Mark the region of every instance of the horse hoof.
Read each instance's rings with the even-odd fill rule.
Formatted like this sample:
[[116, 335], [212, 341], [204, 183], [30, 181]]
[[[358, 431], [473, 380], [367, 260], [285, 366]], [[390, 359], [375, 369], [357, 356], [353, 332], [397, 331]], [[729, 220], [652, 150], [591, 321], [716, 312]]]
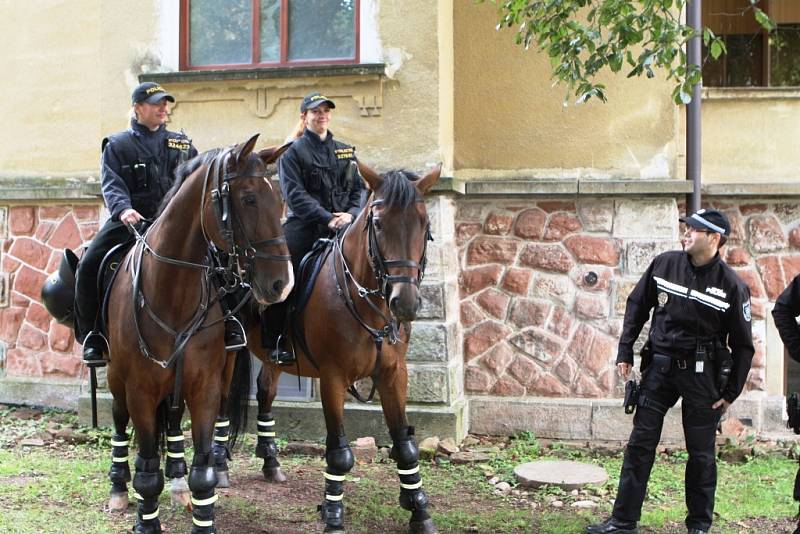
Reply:
[[217, 477], [217, 483], [216, 488], [229, 488], [230, 486], [229, 471], [216, 471]]
[[111, 492], [108, 504], [109, 511], [116, 512], [122, 511], [126, 510], [129, 504], [128, 493], [126, 492], [115, 493]]
[[267, 483], [281, 483], [286, 482], [287, 479], [280, 467], [266, 467], [261, 470]]
[[323, 529], [323, 534], [345, 534], [345, 531], [343, 527], [339, 526], [334, 526], [328, 525], [326, 524], [324, 531]]
[[409, 525], [411, 534], [434, 534], [438, 533], [438, 532], [434, 524], [433, 520], [429, 518], [423, 521], [410, 521]]

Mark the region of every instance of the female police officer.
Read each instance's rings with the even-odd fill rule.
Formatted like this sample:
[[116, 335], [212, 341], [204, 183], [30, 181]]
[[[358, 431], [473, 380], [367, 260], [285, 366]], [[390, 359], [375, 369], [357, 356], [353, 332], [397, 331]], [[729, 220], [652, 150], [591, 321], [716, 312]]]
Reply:
[[[315, 241], [347, 227], [359, 213], [361, 193], [363, 185], [357, 171], [354, 147], [335, 140], [328, 127], [335, 104], [332, 100], [316, 91], [304, 96], [300, 106], [300, 123], [294, 134], [296, 138], [280, 159], [278, 169], [281, 188], [287, 203], [287, 217], [283, 227], [296, 275], [302, 258], [312, 247]], [[285, 327], [286, 305], [274, 305], [269, 308], [264, 323], [266, 329], [263, 344], [272, 350], [271, 359], [277, 363], [285, 364], [294, 362], [294, 356], [282, 347], [279, 338]]]

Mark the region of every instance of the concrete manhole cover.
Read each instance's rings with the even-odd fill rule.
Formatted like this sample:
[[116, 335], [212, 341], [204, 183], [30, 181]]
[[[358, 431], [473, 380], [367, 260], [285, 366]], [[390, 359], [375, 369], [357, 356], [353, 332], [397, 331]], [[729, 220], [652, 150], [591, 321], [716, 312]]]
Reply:
[[558, 486], [566, 490], [581, 489], [587, 484], [602, 485], [608, 480], [608, 475], [604, 468], [596, 465], [570, 461], [537, 461], [518, 465], [513, 471], [520, 485], [528, 487], [539, 487], [545, 485], [551, 485]]

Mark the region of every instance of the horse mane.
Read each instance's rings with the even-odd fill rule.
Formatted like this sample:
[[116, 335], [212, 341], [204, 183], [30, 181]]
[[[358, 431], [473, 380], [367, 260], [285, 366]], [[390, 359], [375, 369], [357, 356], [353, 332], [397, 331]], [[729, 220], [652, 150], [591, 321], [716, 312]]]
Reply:
[[418, 175], [410, 171], [403, 169], [389, 171], [382, 176], [383, 181], [377, 192], [380, 194], [385, 206], [396, 206], [404, 209], [420, 199], [420, 194], [416, 187], [412, 183], [419, 179]]

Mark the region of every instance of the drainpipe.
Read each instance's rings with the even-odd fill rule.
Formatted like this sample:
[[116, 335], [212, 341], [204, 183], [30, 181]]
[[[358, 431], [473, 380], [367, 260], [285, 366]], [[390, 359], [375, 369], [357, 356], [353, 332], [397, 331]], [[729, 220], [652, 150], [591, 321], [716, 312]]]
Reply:
[[[701, 158], [702, 154], [701, 135], [701, 99], [702, 79], [693, 87], [691, 103], [686, 106], [686, 179], [692, 182], [694, 191], [686, 196], [686, 211], [688, 216], [701, 208]], [[701, 12], [702, 0], [687, 0], [687, 25], [694, 28], [697, 36], [690, 39], [687, 44], [687, 64], [700, 66], [702, 53], [701, 42], [702, 17]]]

